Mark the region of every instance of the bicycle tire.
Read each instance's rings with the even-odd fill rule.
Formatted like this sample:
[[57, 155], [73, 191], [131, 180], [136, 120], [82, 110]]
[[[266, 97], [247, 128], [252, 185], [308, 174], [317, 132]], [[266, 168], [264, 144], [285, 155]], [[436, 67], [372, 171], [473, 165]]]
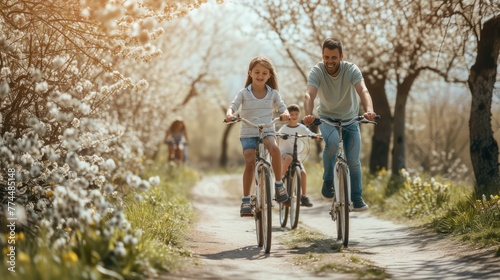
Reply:
[[339, 188], [339, 191], [333, 199], [332, 206], [331, 208], [333, 212], [332, 218], [336, 221], [337, 241], [342, 240], [343, 234], [343, 230], [342, 228], [343, 224], [342, 217], [340, 214], [340, 204], [337, 199], [337, 195], [339, 197], [343, 196], [343, 192], [342, 188]]
[[290, 225], [291, 229], [295, 229], [298, 225], [300, 209], [301, 199], [301, 170], [299, 166], [295, 166], [293, 170], [292, 175], [291, 191], [289, 192], [290, 196]]
[[[286, 202], [284, 203], [279, 203], [279, 215], [280, 223], [281, 227], [286, 227], [286, 225], [288, 221], [289, 210], [289, 206]], [[283, 180], [283, 184], [287, 187], [288, 194], [291, 190], [291, 183], [290, 172], [287, 172]]]
[[255, 211], [254, 216], [255, 220], [256, 230], [257, 243], [258, 247], [262, 247], [264, 243], [263, 229], [262, 220], [262, 209], [261, 196], [262, 198], [261, 186], [265, 183], [263, 179], [264, 178], [262, 165], [258, 168], [258, 186], [256, 186], [255, 205]]
[[272, 208], [271, 185], [271, 179], [270, 175], [271, 173], [267, 167], [263, 167], [263, 171], [261, 176], [265, 177], [264, 178], [264, 184], [260, 185], [261, 191], [262, 191], [261, 196], [261, 205], [262, 207], [261, 218], [263, 237], [263, 244], [264, 250], [266, 254], [270, 252], [272, 235]]
[[341, 233], [341, 238], [343, 246], [346, 248], [348, 247], [349, 233], [349, 208], [350, 204], [349, 197], [349, 182], [350, 178], [348, 177], [347, 166], [343, 164], [340, 164], [340, 169], [338, 173], [339, 177], [339, 197], [340, 201], [339, 206], [339, 217]]

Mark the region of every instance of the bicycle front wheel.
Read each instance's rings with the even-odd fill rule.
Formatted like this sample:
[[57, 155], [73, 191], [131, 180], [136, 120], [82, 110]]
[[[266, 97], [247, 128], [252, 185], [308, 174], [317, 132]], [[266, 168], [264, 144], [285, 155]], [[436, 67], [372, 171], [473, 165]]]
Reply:
[[[280, 201], [279, 206], [279, 215], [280, 223], [281, 227], [285, 227], [287, 223], [288, 219], [289, 210], [289, 206], [288, 202], [285, 202], [281, 203]], [[292, 181], [290, 177], [291, 173], [288, 170], [283, 180], [283, 181], [284, 186], [288, 189], [287, 190], [290, 195]]]
[[338, 211], [337, 228], [338, 240], [342, 240], [342, 244], [346, 249], [348, 247], [349, 233], [349, 203], [350, 205], [349, 196], [349, 182], [350, 178], [348, 177], [347, 166], [342, 164], [339, 167], [339, 171], [337, 174], [339, 177], [339, 196]]
[[272, 208], [271, 185], [271, 172], [267, 167], [263, 166], [259, 176], [260, 199], [261, 211], [261, 216], [260, 214], [261, 222], [261, 227], [263, 235], [263, 245], [265, 253], [269, 253], [271, 246], [272, 224]]
[[292, 180], [291, 187], [289, 192], [290, 196], [290, 225], [291, 229], [295, 229], [298, 226], [300, 208], [301, 198], [301, 170], [299, 166], [295, 166], [292, 173]]

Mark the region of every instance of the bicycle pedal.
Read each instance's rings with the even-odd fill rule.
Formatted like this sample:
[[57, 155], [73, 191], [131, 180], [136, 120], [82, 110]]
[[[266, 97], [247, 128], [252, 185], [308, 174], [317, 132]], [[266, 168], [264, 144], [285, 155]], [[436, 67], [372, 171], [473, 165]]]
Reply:
[[245, 214], [240, 214], [240, 217], [254, 217], [254, 214], [252, 213], [249, 213]]

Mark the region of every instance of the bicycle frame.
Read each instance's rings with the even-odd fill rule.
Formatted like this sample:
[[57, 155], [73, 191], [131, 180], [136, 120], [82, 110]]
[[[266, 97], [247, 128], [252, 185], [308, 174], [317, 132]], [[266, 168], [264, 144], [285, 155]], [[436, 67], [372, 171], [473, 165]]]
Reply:
[[[344, 150], [344, 145], [342, 137], [342, 125], [339, 121], [338, 131], [339, 135], [339, 145], [338, 152], [336, 156], [336, 161], [334, 167], [334, 186], [336, 199], [335, 200], [335, 207], [340, 207], [339, 201], [341, 200], [339, 196], [340, 192], [339, 187], [340, 189], [339, 174], [344, 166], [347, 174], [347, 178], [350, 178], [350, 172], [347, 163], [346, 156]], [[347, 195], [349, 205], [349, 209], [352, 210], [351, 190], [351, 186], [350, 179], [346, 181], [348, 190]]]
[[350, 173], [344, 149], [343, 135], [342, 134], [343, 125], [349, 125], [355, 122], [370, 123], [376, 124], [375, 122], [367, 120], [361, 115], [350, 120], [345, 123], [340, 119], [331, 120], [331, 121], [324, 119], [317, 119], [322, 123], [333, 126], [338, 128], [339, 137], [338, 148], [334, 169], [334, 186], [335, 194], [330, 211], [330, 213], [332, 220], [336, 221], [337, 229], [337, 239], [342, 240], [344, 247], [348, 247], [349, 231], [349, 212], [353, 211], [353, 206], [351, 198], [351, 192]]
[[271, 199], [274, 182], [274, 174], [271, 166], [269, 153], [263, 143], [265, 136], [263, 129], [267, 127], [271, 127], [280, 119], [276, 118], [267, 124], [255, 124], [246, 119], [239, 117], [232, 122], [242, 121], [246, 124], [253, 127], [258, 128], [259, 132], [258, 141], [258, 146], [256, 150], [256, 157], [254, 179], [255, 177], [255, 186], [251, 190], [251, 205], [255, 220], [256, 226], [257, 242], [259, 247], [264, 247], [265, 253], [269, 253], [271, 246], [272, 224], [272, 206]]
[[282, 227], [286, 226], [288, 215], [290, 215], [290, 228], [295, 229], [298, 225], [300, 209], [300, 201], [302, 193], [302, 167], [301, 163], [298, 158], [298, 151], [297, 142], [299, 138], [308, 137], [313, 137], [310, 135], [300, 135], [297, 133], [290, 135], [286, 134], [278, 135], [277, 136], [285, 140], [289, 137], [294, 137], [294, 140], [292, 156], [292, 160], [290, 163], [284, 176], [284, 180], [287, 184], [286, 183], [287, 190], [290, 196], [290, 199], [287, 204], [283, 203], [280, 203], [280, 209], [279, 207], [280, 217], [280, 222]]

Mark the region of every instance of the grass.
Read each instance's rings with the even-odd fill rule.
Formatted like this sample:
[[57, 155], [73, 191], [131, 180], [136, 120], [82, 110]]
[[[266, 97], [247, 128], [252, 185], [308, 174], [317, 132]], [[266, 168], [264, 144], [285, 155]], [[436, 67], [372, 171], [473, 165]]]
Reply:
[[161, 161], [157, 161], [146, 170], [145, 177], [156, 176], [160, 176], [160, 185], [151, 189], [144, 195], [142, 200], [138, 200], [131, 198], [127, 201], [126, 213], [128, 219], [131, 223], [132, 227], [142, 232], [142, 242], [138, 258], [151, 263], [151, 268], [166, 271], [172, 271], [180, 268], [185, 257], [190, 257], [191, 253], [183, 248], [184, 237], [189, 225], [193, 220], [193, 210], [189, 201], [190, 196], [189, 191], [199, 178], [199, 174], [193, 170], [181, 165], [180, 166], [168, 164]]
[[[363, 198], [370, 206], [370, 212], [382, 218], [405, 223], [415, 226], [429, 227], [438, 233], [447, 234], [451, 237], [458, 237], [465, 242], [471, 242], [477, 245], [486, 246], [498, 246], [496, 256], [500, 255], [500, 196], [496, 195], [477, 200], [473, 198], [473, 187], [465, 183], [430, 177], [423, 174], [403, 174], [400, 187], [395, 193], [389, 196], [387, 188], [395, 184], [389, 172], [383, 170], [376, 174], [363, 173]], [[322, 185], [322, 167], [320, 163], [305, 165], [308, 172], [308, 193], [319, 193]]]
[[291, 253], [298, 255], [293, 258], [293, 264], [320, 275], [332, 273], [352, 274], [361, 279], [386, 279], [388, 276], [383, 268], [378, 267], [371, 262], [357, 256], [358, 252], [352, 249], [344, 249], [342, 245], [332, 241], [332, 239], [316, 231], [310, 229], [303, 225], [302, 226], [290, 231], [289, 234], [280, 236], [279, 240], [294, 252]]

